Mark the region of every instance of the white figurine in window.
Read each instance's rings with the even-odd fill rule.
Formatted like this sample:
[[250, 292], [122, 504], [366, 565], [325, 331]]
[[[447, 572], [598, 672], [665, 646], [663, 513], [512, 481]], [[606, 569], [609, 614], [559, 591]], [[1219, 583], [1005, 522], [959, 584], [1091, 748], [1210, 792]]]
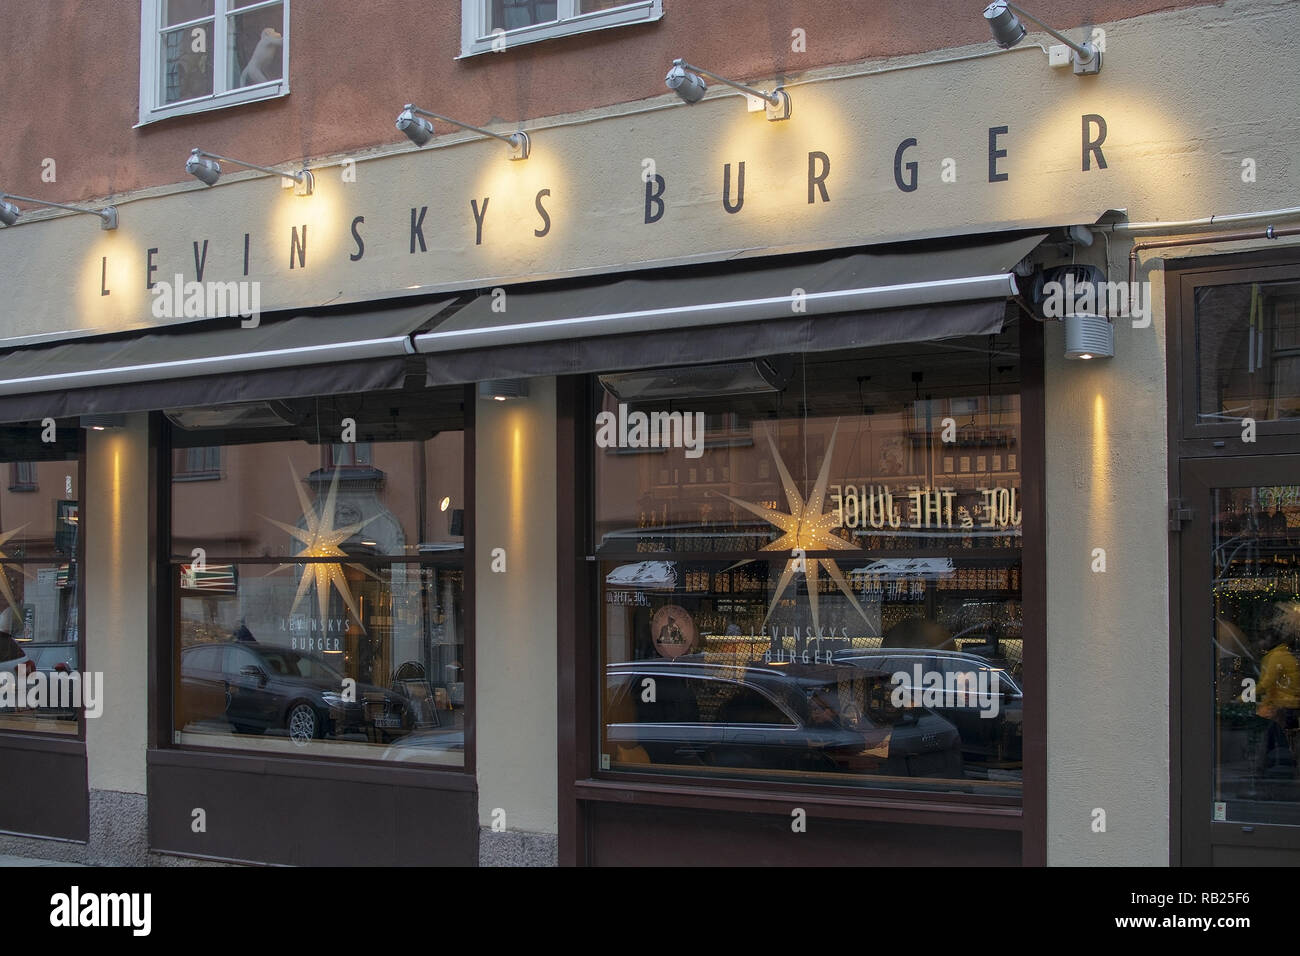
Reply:
[[241, 87], [279, 78], [283, 37], [273, 27], [267, 27], [262, 31], [261, 36], [246, 65], [241, 72], [240, 81]]

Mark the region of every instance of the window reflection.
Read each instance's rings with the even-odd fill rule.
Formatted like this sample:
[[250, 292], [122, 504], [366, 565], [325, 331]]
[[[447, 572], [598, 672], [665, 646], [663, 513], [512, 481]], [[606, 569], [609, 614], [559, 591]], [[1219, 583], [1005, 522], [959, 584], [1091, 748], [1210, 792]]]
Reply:
[[1198, 363], [1198, 424], [1238, 422], [1247, 417], [1259, 421], [1300, 420], [1300, 281], [1262, 282], [1200, 287], [1194, 292]]
[[1215, 685], [1215, 737], [1214, 741], [1215, 821], [1300, 825], [1300, 775], [1297, 758], [1300, 733], [1300, 538], [1300, 486], [1219, 488], [1213, 491], [1214, 518], [1212, 530]]
[[[460, 388], [430, 393], [169, 411], [176, 460], [207, 466], [200, 482], [192, 472], [176, 472], [172, 486], [172, 539], [175, 642], [180, 661], [175, 726], [182, 744], [464, 766], [465, 684], [464, 538], [458, 503], [464, 500], [463, 418]], [[352, 419], [356, 441], [342, 441], [339, 422]]]
[[[710, 397], [706, 373], [642, 375], [659, 390], [653, 400], [637, 401], [596, 386], [596, 523], [603, 672], [601, 764], [614, 771], [801, 780], [829, 784], [1019, 795], [1022, 775], [1021, 455], [1018, 359], [1014, 326], [997, 338], [799, 358], [791, 380], [748, 394]], [[673, 415], [700, 417], [704, 441], [691, 445], [686, 428], [675, 434]], [[690, 383], [675, 395], [661, 391], [672, 382]]]

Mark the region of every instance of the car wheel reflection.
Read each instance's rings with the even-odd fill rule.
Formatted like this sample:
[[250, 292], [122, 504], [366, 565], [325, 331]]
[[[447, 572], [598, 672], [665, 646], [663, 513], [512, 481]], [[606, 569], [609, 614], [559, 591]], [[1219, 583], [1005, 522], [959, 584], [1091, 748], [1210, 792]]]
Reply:
[[292, 708], [287, 719], [287, 723], [290, 738], [296, 743], [303, 744], [319, 736], [320, 721], [313, 707], [306, 703], [300, 703]]

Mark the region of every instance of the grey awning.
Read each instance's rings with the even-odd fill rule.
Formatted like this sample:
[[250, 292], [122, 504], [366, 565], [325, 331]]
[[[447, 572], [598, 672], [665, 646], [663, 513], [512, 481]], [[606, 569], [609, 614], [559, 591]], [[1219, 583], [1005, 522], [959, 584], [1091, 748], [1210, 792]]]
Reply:
[[237, 317], [222, 321], [220, 327], [178, 328], [73, 341], [56, 345], [20, 348], [0, 356], [0, 421], [11, 421], [156, 409], [168, 407], [401, 388], [409, 367], [413, 332], [425, 325], [447, 302], [442, 300], [414, 306], [330, 315], [301, 315], [266, 321], [254, 328], [242, 328]]
[[414, 336], [416, 350], [428, 355], [428, 384], [612, 370], [839, 349], [993, 333], [1001, 329], [1006, 299], [1018, 292], [1011, 269], [1046, 237], [1040, 233], [1011, 239], [931, 246], [915, 251], [864, 252], [807, 258], [795, 264], [728, 263], [590, 285], [557, 284], [524, 292], [507, 291], [502, 312], [499, 299], [488, 292], [476, 298], [429, 331]]

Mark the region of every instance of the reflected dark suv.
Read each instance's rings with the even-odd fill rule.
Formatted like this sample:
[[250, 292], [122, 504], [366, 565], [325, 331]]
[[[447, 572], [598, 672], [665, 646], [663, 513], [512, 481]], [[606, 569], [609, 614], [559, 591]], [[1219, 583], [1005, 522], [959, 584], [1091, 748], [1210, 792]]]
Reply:
[[183, 724], [204, 719], [226, 719], [238, 733], [256, 734], [279, 731], [298, 741], [360, 733], [383, 742], [408, 732], [414, 726], [414, 713], [409, 701], [400, 695], [375, 686], [357, 683], [355, 701], [344, 700], [344, 675], [318, 657], [279, 646], [248, 642], [202, 644], [183, 649], [181, 663], [181, 691], [178, 706]]
[[1023, 690], [1009, 670], [980, 655], [956, 651], [911, 648], [847, 649], [835, 654], [835, 662], [860, 667], [870, 672], [890, 675], [903, 674], [899, 687], [910, 696], [919, 667], [922, 676], [932, 673], [940, 676], [946, 687], [950, 676], [963, 675], [975, 679], [982, 675], [994, 706], [984, 709], [975, 699], [943, 696], [941, 703], [931, 709], [955, 725], [961, 735], [963, 756], [968, 765], [981, 767], [991, 775], [1018, 775], [1021, 767], [1023, 746]]
[[888, 674], [864, 675], [860, 668], [794, 664], [719, 665], [692, 655], [674, 660], [624, 662], [608, 665], [604, 717], [609, 752], [622, 764], [639, 762], [700, 767], [942, 778], [963, 777], [959, 734], [953, 724], [931, 711], [898, 709], [889, 700]]

